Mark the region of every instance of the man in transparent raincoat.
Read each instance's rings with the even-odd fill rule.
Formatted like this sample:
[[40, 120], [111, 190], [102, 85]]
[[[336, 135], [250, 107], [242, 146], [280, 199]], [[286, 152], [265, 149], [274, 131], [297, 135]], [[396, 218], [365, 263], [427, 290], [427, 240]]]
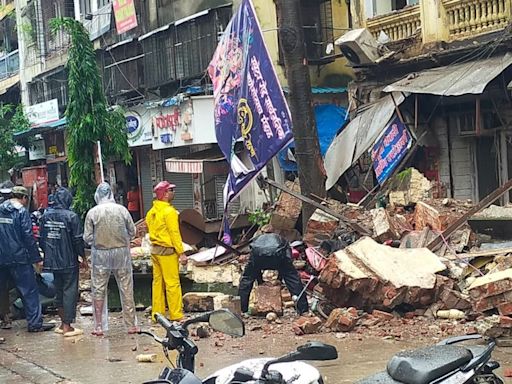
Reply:
[[107, 299], [107, 287], [111, 272], [114, 274], [120, 295], [124, 321], [130, 334], [138, 332], [133, 291], [133, 278], [130, 251], [130, 239], [134, 237], [136, 230], [130, 214], [125, 207], [116, 203], [109, 183], [101, 183], [97, 188], [94, 198], [97, 204], [87, 213], [84, 228], [84, 241], [91, 246], [92, 267], [91, 276], [92, 281], [93, 309], [95, 327], [93, 334], [101, 337], [108, 328], [106, 297]]

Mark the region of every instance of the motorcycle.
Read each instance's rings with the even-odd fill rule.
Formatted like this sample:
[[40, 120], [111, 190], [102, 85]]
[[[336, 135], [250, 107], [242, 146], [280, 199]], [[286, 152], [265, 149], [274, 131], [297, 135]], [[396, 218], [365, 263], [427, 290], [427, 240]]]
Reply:
[[[188, 327], [192, 324], [202, 322], [208, 322], [212, 329], [238, 338], [245, 334], [244, 324], [240, 318], [228, 310], [222, 309], [206, 313], [182, 323], [172, 322], [160, 314], [155, 314], [155, 319], [166, 331], [165, 337], [161, 338], [148, 331], [139, 331], [139, 334], [146, 334], [162, 345], [166, 357], [173, 368], [165, 367], [160, 374], [158, 379], [145, 382], [144, 384], [226, 384], [230, 383], [285, 384], [293, 382], [295, 384], [324, 384], [318, 369], [297, 360], [331, 360], [336, 359], [338, 355], [336, 349], [332, 346], [317, 342], [311, 342], [297, 348], [298, 350], [276, 359], [263, 358], [247, 360], [222, 369], [211, 375], [202, 382], [195, 374], [195, 356], [199, 349], [189, 337]], [[176, 350], [178, 354], [175, 365], [169, 360], [168, 350]]]
[[480, 335], [466, 335], [446, 339], [433, 346], [426, 347], [415, 350], [401, 352], [397, 354], [388, 362], [386, 371], [380, 372], [357, 382], [357, 384], [373, 384], [377, 383], [391, 384], [395, 383], [414, 384], [426, 384], [430, 383], [443, 384], [462, 384], [466, 383], [479, 384], [503, 384], [503, 380], [493, 372], [500, 366], [498, 362], [491, 360], [492, 353], [497, 343], [492, 339], [488, 339], [485, 346], [477, 345], [459, 345], [462, 342], [484, 338]]

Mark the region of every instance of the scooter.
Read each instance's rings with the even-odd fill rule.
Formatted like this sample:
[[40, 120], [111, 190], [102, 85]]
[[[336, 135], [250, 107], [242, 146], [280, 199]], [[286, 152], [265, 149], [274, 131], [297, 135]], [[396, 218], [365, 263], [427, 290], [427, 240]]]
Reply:
[[431, 383], [442, 384], [462, 384], [466, 383], [479, 384], [503, 384], [503, 380], [493, 372], [500, 366], [498, 362], [491, 360], [492, 353], [497, 343], [492, 339], [488, 339], [485, 346], [477, 345], [463, 345], [459, 343], [472, 340], [483, 339], [482, 335], [467, 335], [445, 339], [436, 345], [398, 353], [388, 362], [386, 371], [381, 372], [357, 382], [357, 384], [401, 384], [427, 384]]
[[[174, 368], [165, 367], [160, 374], [158, 379], [146, 382], [143, 384], [221, 384], [250, 383], [273, 384], [324, 384], [318, 369], [297, 360], [329, 360], [336, 359], [338, 355], [334, 347], [318, 342], [312, 342], [299, 347], [296, 351], [277, 359], [271, 359], [267, 358], [247, 360], [220, 370], [211, 375], [203, 381], [194, 374], [195, 368], [195, 356], [199, 349], [189, 337], [188, 327], [192, 324], [202, 322], [208, 322], [212, 329], [238, 338], [245, 334], [245, 328], [241, 319], [228, 310], [223, 309], [210, 312], [188, 320], [182, 324], [171, 322], [160, 314], [155, 314], [155, 319], [166, 331], [166, 336], [161, 338], [148, 331], [140, 331], [139, 334], [146, 334], [162, 345], [166, 358]], [[169, 360], [168, 350], [176, 350], [178, 354], [175, 365]]]

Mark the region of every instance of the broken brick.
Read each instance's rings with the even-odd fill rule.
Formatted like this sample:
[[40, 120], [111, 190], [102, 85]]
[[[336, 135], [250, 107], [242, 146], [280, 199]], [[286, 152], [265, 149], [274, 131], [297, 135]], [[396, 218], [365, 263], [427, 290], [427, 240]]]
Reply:
[[500, 314], [505, 316], [512, 315], [512, 303], [508, 302], [510, 303], [503, 303], [499, 305], [497, 307]]
[[373, 310], [372, 312], [372, 316], [376, 317], [384, 321], [392, 320], [394, 317], [394, 315], [390, 313], [378, 310]]
[[447, 228], [449, 224], [449, 220], [450, 216], [441, 212], [435, 208], [421, 201], [416, 204], [415, 213], [415, 230], [421, 230], [427, 227], [435, 231], [443, 231]]
[[335, 332], [347, 332], [352, 330], [356, 326], [358, 318], [357, 310], [354, 307], [346, 309], [344, 308], [337, 308], [332, 311], [327, 320], [325, 326], [331, 330]]
[[322, 325], [321, 319], [315, 316], [310, 317], [308, 316], [302, 316], [292, 323], [292, 329], [296, 335], [300, 335], [311, 334], [317, 333], [320, 329]]
[[214, 310], [214, 297], [221, 295], [223, 293], [213, 292], [189, 292], [183, 295], [183, 303], [185, 312], [205, 312]]

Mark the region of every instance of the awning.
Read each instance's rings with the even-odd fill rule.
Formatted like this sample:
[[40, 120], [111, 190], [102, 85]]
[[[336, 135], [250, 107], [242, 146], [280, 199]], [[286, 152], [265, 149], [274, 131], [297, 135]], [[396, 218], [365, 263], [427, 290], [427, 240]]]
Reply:
[[466, 94], [481, 94], [489, 83], [503, 72], [507, 68], [512, 64], [512, 54], [507, 52], [506, 54], [478, 60], [435, 68], [409, 74], [406, 78], [400, 80], [384, 88], [384, 92], [407, 92], [421, 94], [429, 94], [443, 96], [458, 96]]
[[21, 138], [31, 136], [53, 130], [64, 129], [67, 123], [66, 116], [56, 121], [37, 126], [30, 129], [19, 132], [14, 133], [14, 138]]
[[[348, 88], [344, 87], [311, 87], [311, 93], [314, 94], [335, 94], [346, 93]], [[288, 92], [289, 94], [289, 87], [283, 87], [283, 92], [287, 94]]]
[[225, 161], [224, 157], [218, 148], [211, 148], [204, 150], [189, 154], [181, 158], [169, 158], [165, 160], [166, 171], [170, 173], [203, 173], [203, 164], [206, 162], [212, 162]]
[[[326, 186], [327, 190], [333, 187], [341, 175], [374, 144], [387, 126], [390, 119], [396, 110], [391, 96], [386, 96], [374, 103], [367, 106], [364, 111], [358, 114], [343, 130], [333, 141], [325, 155], [324, 164], [327, 175]], [[394, 97], [397, 105], [401, 104], [404, 100], [404, 96], [397, 93]]]

